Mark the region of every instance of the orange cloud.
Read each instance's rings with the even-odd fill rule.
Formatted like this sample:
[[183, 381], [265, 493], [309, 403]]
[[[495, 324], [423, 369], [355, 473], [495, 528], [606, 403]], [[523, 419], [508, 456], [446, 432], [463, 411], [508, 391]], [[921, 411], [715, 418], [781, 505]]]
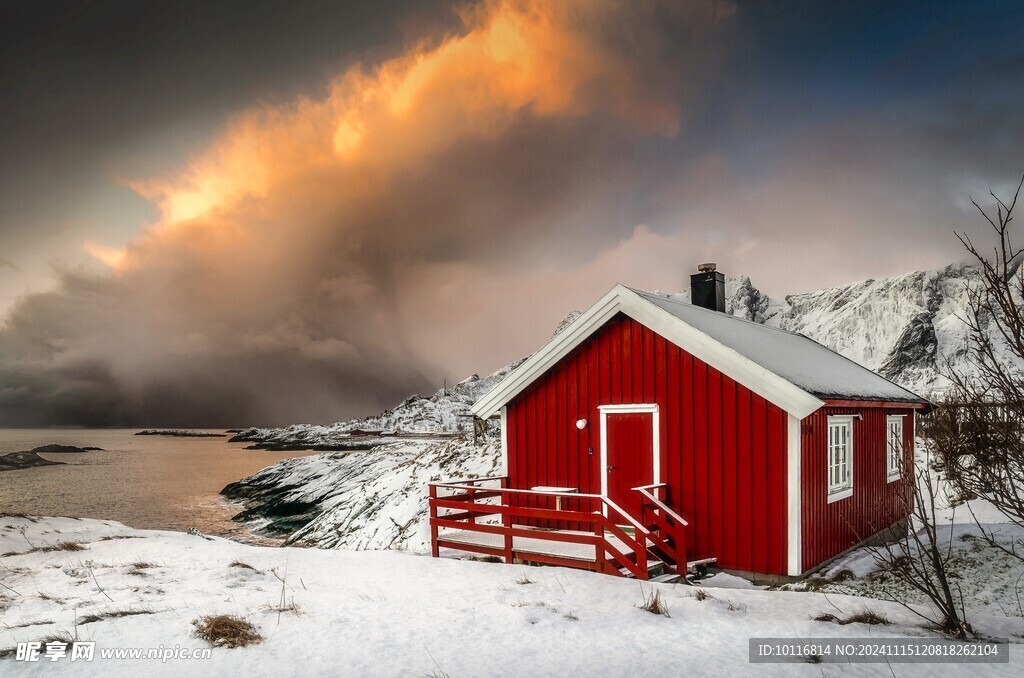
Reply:
[[126, 249], [119, 249], [88, 241], [83, 244], [83, 249], [89, 254], [102, 263], [114, 271], [118, 271], [123, 269], [126, 263], [127, 253]]
[[420, 46], [371, 70], [356, 66], [331, 83], [327, 96], [319, 100], [302, 98], [287, 106], [261, 107], [240, 115], [211, 149], [193, 161], [178, 177], [132, 183], [138, 193], [160, 205], [162, 228], [190, 222], [245, 201], [265, 198], [272, 189], [304, 174], [346, 170], [354, 165], [375, 174], [390, 174], [430, 157], [466, 138], [499, 136], [520, 116], [573, 117], [585, 116], [608, 103], [601, 93], [634, 98], [634, 106], [613, 111], [624, 123], [646, 132], [673, 134], [679, 125], [679, 112], [671, 102], [646, 99], [632, 90], [633, 73], [627, 62], [608, 52], [585, 28], [582, 16], [608, 11], [609, 3], [545, 3], [526, 0], [497, 0], [462, 10], [465, 32], [432, 46]]

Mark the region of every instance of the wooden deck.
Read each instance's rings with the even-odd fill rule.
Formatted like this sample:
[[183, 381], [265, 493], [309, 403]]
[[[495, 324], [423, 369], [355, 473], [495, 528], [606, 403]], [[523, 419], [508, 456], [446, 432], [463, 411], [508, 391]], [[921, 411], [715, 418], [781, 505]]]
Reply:
[[688, 567], [685, 545], [685, 520], [655, 495], [662, 485], [634, 488], [642, 498], [639, 518], [630, 515], [604, 495], [578, 493], [572, 488], [535, 488], [530, 490], [507, 487], [507, 477], [497, 477], [448, 482], [435, 482], [428, 485], [432, 553], [436, 558], [442, 548], [494, 556], [508, 562], [522, 562], [570, 567], [645, 580], [662, 574], [681, 575], [680, 566]]
[[[530, 556], [548, 556], [594, 563], [596, 550], [591, 544], [560, 541], [522, 536], [514, 536], [513, 541], [513, 550], [518, 560], [531, 561]], [[438, 534], [438, 544], [450, 548], [457, 548], [465, 545], [490, 548], [500, 553], [504, 547], [504, 537], [500, 534], [461, 530], [446, 530]], [[612, 534], [609, 534], [604, 538], [621, 552], [627, 551], [627, 545]], [[559, 530], [560, 534], [574, 535], [592, 537], [594, 533], [566, 530]], [[542, 532], [551, 532], [543, 529], [524, 526], [520, 529]]]

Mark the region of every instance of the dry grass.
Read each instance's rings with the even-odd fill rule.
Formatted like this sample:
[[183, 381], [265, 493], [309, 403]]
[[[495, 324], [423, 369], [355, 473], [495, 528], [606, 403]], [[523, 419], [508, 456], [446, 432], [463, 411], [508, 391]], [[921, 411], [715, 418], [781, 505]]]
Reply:
[[146, 569], [158, 567], [157, 565], [149, 562], [138, 561], [138, 562], [131, 563], [131, 566], [136, 569]]
[[841, 583], [855, 578], [855, 574], [849, 569], [843, 568], [832, 575], [829, 579], [830, 583]]
[[252, 571], [256, 573], [262, 574], [262, 571], [254, 567], [249, 564], [239, 560], [235, 560], [228, 565], [228, 567], [235, 568], [246, 569]]
[[85, 615], [77, 619], [78, 624], [87, 624], [113, 618], [119, 618], [138, 615], [153, 614], [153, 610], [141, 609], [126, 609], [93, 614]]
[[263, 639], [254, 626], [243, 618], [230, 615], [207, 615], [191, 622], [196, 628], [195, 635], [209, 643], [211, 647], [221, 647], [236, 648], [260, 643]]
[[59, 605], [64, 603], [64, 600], [50, 595], [42, 591], [37, 591], [37, 597], [43, 600], [53, 602]]
[[292, 599], [291, 601], [275, 605], [269, 605], [266, 609], [276, 612], [280, 615], [282, 613], [291, 613], [297, 615], [301, 615], [302, 613], [301, 607]]
[[844, 568], [829, 576], [813, 575], [802, 581], [794, 585], [799, 589], [814, 592], [820, 591], [825, 587], [829, 585], [842, 583], [856, 578], [856, 576], [850, 569]]
[[864, 609], [844, 619], [839, 618], [834, 614], [826, 612], [813, 617], [814, 621], [836, 623], [840, 625], [845, 625], [859, 623], [873, 625], [889, 625], [891, 621], [883, 615], [874, 612], [867, 609]]
[[86, 550], [85, 546], [79, 542], [74, 542], [64, 540], [66, 541], [59, 541], [49, 545], [35, 547], [31, 550], [34, 552], [51, 552], [68, 551], [66, 552], [82, 551]]
[[700, 601], [704, 601], [710, 598], [714, 597], [708, 593], [705, 589], [697, 589], [693, 596], [695, 600]]
[[0, 518], [16, 518], [25, 519], [33, 523], [39, 522], [37, 518], [24, 513], [4, 512], [0, 512]]
[[42, 626], [54, 624], [55, 622], [51, 620], [41, 620], [39, 621], [25, 622], [18, 624], [11, 624], [9, 625], [5, 624], [3, 628], [9, 629], [26, 628], [34, 626]]
[[579, 617], [572, 612], [567, 612], [567, 613], [563, 615], [563, 618], [569, 621], [578, 621]]
[[516, 580], [516, 583], [520, 585], [527, 585], [535, 583], [534, 581], [525, 576], [524, 576]]
[[670, 617], [669, 607], [661, 598], [660, 591], [655, 590], [649, 595], [644, 595], [644, 599], [640, 608], [653, 614]]
[[881, 615], [867, 609], [864, 609], [839, 622], [844, 625], [848, 624], [859, 623], [873, 625], [887, 625], [892, 622], [883, 615]]
[[50, 634], [39, 640], [44, 646], [49, 643], [71, 643], [75, 641], [75, 639], [71, 634], [66, 631], [62, 631]]

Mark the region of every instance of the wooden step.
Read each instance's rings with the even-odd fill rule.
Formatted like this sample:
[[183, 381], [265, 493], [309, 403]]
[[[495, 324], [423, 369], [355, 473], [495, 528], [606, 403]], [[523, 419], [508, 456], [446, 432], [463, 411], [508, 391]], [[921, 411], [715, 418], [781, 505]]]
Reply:
[[717, 562], [717, 557], [710, 557], [687, 562], [687, 573], [703, 574], [709, 566]]
[[678, 574], [664, 573], [648, 579], [652, 582], [672, 584], [678, 583], [684, 579]]
[[[647, 564], [648, 580], [650, 580], [664, 573], [665, 563], [660, 560], [649, 560]], [[624, 576], [633, 578], [635, 575], [626, 568], [619, 568], [619, 570]]]

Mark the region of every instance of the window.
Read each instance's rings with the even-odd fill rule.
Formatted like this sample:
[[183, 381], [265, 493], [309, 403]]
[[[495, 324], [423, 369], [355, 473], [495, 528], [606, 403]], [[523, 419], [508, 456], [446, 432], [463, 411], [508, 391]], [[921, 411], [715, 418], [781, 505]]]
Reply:
[[853, 416], [847, 415], [828, 417], [828, 499], [829, 503], [852, 496], [853, 492], [853, 445], [852, 438]]
[[887, 415], [886, 422], [887, 480], [891, 482], [900, 479], [902, 470], [904, 449], [903, 440], [903, 415]]

